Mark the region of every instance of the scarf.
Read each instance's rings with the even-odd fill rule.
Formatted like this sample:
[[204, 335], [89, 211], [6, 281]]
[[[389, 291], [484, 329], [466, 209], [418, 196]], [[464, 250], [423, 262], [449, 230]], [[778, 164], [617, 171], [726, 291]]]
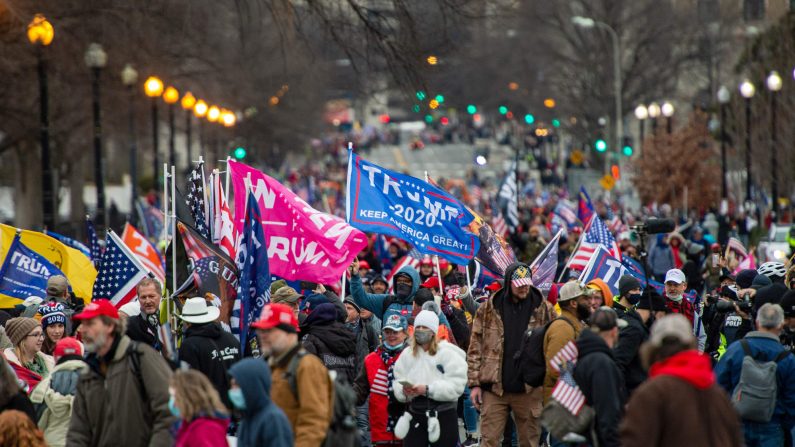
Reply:
[[[394, 377], [394, 365], [402, 349], [393, 351], [388, 350], [382, 347], [378, 347], [379, 356], [386, 367], [387, 375], [387, 391], [388, 402], [391, 403], [395, 402], [393, 387]], [[388, 416], [386, 432], [393, 433], [395, 425], [397, 421], [388, 411]]]

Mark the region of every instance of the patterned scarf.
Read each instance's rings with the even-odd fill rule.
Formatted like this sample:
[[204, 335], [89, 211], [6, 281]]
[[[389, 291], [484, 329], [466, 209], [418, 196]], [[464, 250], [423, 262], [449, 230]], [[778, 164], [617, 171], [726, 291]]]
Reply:
[[[385, 349], [383, 346], [378, 348], [378, 351], [381, 359], [387, 369], [387, 393], [388, 401], [391, 405], [395, 400], [393, 388], [394, 376], [393, 368], [398, 357], [403, 348], [392, 351]], [[386, 430], [388, 433], [392, 433], [397, 420], [388, 412], [387, 428]]]

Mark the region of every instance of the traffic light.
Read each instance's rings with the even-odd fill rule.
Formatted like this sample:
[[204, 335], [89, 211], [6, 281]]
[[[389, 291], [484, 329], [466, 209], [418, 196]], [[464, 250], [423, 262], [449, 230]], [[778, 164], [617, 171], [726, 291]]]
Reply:
[[444, 103], [445, 99], [445, 98], [443, 95], [439, 94], [437, 94], [434, 99], [440, 104]]
[[595, 141], [594, 146], [597, 152], [606, 152], [608, 147], [607, 142], [602, 138], [600, 138]]
[[245, 148], [241, 146], [239, 146], [234, 150], [233, 155], [236, 160], [242, 160], [246, 158], [247, 152]]
[[477, 108], [475, 105], [469, 104], [466, 108], [468, 114], [473, 115], [477, 112]]
[[619, 180], [620, 178], [620, 169], [618, 165], [612, 165], [611, 168], [611, 172], [612, 176], [615, 180]]
[[433, 116], [429, 114], [426, 114], [424, 118], [426, 123], [430, 124], [431, 123], [433, 122]]
[[622, 150], [623, 154], [628, 157], [631, 157], [633, 154], [632, 139], [629, 137], [624, 137], [623, 141]]
[[379, 121], [383, 124], [388, 124], [390, 121], [390, 116], [387, 114], [381, 114], [379, 117]]
[[427, 96], [425, 92], [421, 90], [420, 90], [416, 92], [416, 96], [418, 100], [423, 101]]
[[557, 119], [553, 119], [551, 122], [553, 126], [554, 127], [556, 128], [560, 127], [560, 121]]
[[528, 124], [533, 124], [535, 121], [535, 117], [531, 114], [526, 114], [524, 117], [525, 122]]
[[504, 115], [508, 113], [508, 108], [505, 106], [502, 105], [498, 107], [499, 114]]
[[421, 109], [420, 106], [421, 105], [416, 104], [412, 107], [412, 111], [415, 113], [419, 113]]

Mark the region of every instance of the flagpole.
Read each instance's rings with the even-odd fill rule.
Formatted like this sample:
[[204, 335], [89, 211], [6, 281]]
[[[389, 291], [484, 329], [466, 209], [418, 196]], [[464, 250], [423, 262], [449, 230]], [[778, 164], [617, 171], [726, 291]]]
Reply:
[[[440, 296], [444, 297], [443, 287], [443, 283], [442, 274], [440, 268], [439, 260], [437, 255], [434, 255], [434, 259], [438, 277], [439, 281], [439, 290]], [[424, 173], [424, 179], [426, 183], [429, 183], [429, 178], [427, 170]]]
[[[569, 267], [569, 264], [573, 256], [576, 254], [587, 231], [587, 226], [582, 232], [574, 249], [569, 255], [564, 266], [564, 268], [561, 273], [557, 279], [557, 282], [561, 282], [564, 274]], [[589, 222], [590, 226], [590, 222], [593, 220], [592, 218]]]
[[163, 200], [161, 206], [163, 211], [164, 219], [164, 239], [166, 239], [168, 235], [168, 177], [168, 167], [167, 163], [163, 163]]
[[[202, 193], [204, 200], [204, 210], [207, 222], [209, 222], [211, 217], [208, 197], [207, 190], [207, 186], [204, 167], [205, 163], [202, 156], [200, 154], [199, 159], [199, 165], [201, 173], [202, 189]], [[212, 225], [208, 225], [208, 232], [210, 235], [210, 239], [212, 242]]]
[[[227, 166], [225, 173], [225, 183], [224, 200], [228, 207], [229, 200], [228, 197], [229, 193], [230, 171], [229, 162], [230, 158], [231, 157], [227, 156], [225, 161]], [[237, 209], [235, 212], [237, 213]]]
[[342, 302], [346, 297], [345, 291], [347, 272], [347, 268], [343, 271], [342, 276], [342, 286], [340, 294]]
[[[173, 346], [176, 347], [176, 326], [171, 323], [171, 306], [173, 303], [173, 295], [177, 286], [176, 278], [177, 278], [176, 270], [177, 266], [177, 252], [176, 247], [172, 247], [172, 287], [174, 290], [170, 290], [167, 308], [167, 321], [171, 324], [172, 336], [174, 336]], [[176, 224], [176, 200], [172, 199], [175, 197], [175, 167], [171, 165], [171, 174], [172, 180], [171, 184], [172, 204], [172, 208], [171, 219], [173, 227], [173, 233], [171, 243], [174, 244], [177, 240], [175, 236], [177, 231]]]

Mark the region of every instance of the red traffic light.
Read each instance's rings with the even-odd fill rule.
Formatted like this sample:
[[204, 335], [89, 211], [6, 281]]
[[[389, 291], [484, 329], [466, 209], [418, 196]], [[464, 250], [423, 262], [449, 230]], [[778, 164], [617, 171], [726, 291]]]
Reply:
[[620, 170], [618, 165], [612, 165], [611, 168], [611, 173], [614, 179], [619, 180], [620, 178]]
[[440, 123], [443, 125], [448, 125], [449, 123], [449, 119], [447, 117], [443, 117], [440, 119]]
[[388, 124], [390, 121], [390, 116], [387, 114], [381, 114], [379, 117], [379, 121], [383, 124]]

